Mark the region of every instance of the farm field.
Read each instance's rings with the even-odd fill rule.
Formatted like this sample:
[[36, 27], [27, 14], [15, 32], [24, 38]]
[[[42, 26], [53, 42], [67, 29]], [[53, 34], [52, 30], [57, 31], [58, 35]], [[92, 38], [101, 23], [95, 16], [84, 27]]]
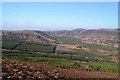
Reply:
[[[5, 45], [3, 47], [3, 61], [5, 57], [6, 58], [13, 59], [17, 60], [24, 61], [32, 63], [39, 63], [45, 65], [51, 66], [55, 68], [70, 69], [79, 69], [80, 71], [91, 72], [104, 72], [113, 73], [117, 74], [118, 72], [118, 65], [116, 61], [109, 61], [109, 59], [108, 57], [106, 58], [105, 56], [109, 56], [113, 53], [106, 54], [93, 51], [91, 48], [90, 51], [89, 51], [84, 48], [77, 48], [77, 46], [70, 44], [58, 44], [58, 46], [56, 46], [56, 49], [54, 53], [53, 51], [55, 46], [35, 44], [33, 43], [29, 43], [10, 41], [5, 41], [1, 44]], [[64, 49], [62, 49], [58, 48], [60, 47]], [[99, 53], [97, 55], [96, 52]], [[21, 45], [18, 45], [19, 44]], [[19, 46], [16, 46], [17, 45]]]
[[[56, 58], [59, 56], [54, 57], [56, 56], [39, 55], [39, 54], [34, 55], [36, 54], [3, 54], [3, 57], [16, 59], [19, 60], [31, 62], [38, 62], [52, 66], [59, 68], [70, 69], [80, 69], [84, 71], [88, 71], [95, 72], [97, 71], [102, 72], [114, 72], [114, 73], [118, 72], [118, 64], [113, 62], [103, 61], [96, 61], [98, 62], [94, 61], [88, 61], [90, 62], [86, 61], [81, 61], [69, 59], [66, 58], [66, 59], [62, 57], [60, 58]], [[82, 68], [84, 69], [81, 69]]]
[[52, 53], [53, 51], [54, 46], [47, 45], [31, 43], [26, 42], [25, 44], [25, 42], [21, 42], [9, 41], [3, 41], [2, 44], [3, 44], [2, 49], [12, 50], [16, 50], [24, 52], [45, 52]]

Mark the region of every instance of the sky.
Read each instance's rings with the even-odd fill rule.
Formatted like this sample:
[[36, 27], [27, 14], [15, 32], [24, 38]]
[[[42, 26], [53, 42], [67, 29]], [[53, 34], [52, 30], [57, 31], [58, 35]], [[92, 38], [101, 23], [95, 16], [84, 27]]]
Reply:
[[7, 30], [40, 30], [44, 31], [49, 30], [67, 30], [79, 28], [88, 29], [97, 29], [106, 28], [113, 29], [118, 27], [118, 3], [116, 2], [3, 2], [2, 5], [2, 29]]

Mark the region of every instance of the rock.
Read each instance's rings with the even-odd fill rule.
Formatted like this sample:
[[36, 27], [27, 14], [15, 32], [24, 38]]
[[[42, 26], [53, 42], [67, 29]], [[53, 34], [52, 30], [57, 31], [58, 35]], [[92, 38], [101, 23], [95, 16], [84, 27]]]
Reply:
[[56, 73], [56, 76], [60, 75], [58, 74], [60, 73]]
[[54, 78], [58, 78], [58, 76], [54, 76]]

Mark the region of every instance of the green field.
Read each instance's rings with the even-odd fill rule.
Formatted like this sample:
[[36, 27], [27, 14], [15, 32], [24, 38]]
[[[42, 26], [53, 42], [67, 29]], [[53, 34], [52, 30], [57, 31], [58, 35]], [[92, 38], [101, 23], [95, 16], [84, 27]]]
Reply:
[[[54, 50], [55, 46], [51, 45], [46, 45], [34, 43], [23, 42], [7, 41], [3, 41], [2, 45], [2, 49], [4, 49], [3, 52], [3, 57], [11, 58], [24, 61], [35, 62], [43, 63], [44, 64], [49, 65], [60, 68], [64, 68], [68, 69], [72, 68], [77, 69], [81, 68], [82, 65], [87, 66], [89, 66], [83, 70], [88, 71], [92, 71], [109, 72], [118, 72], [118, 65], [117, 63], [106, 60], [97, 60], [96, 62], [95, 56], [107, 58], [108, 57], [112, 54], [112, 55], [116, 55], [117, 57], [117, 54], [114, 54], [110, 52], [111, 53], [98, 53], [97, 51], [93, 50], [90, 52], [83, 50], [80, 48], [81, 49], [76, 49], [75, 48], [76, 52], [68, 52], [60, 51], [56, 51], [56, 55], [54, 52]], [[94, 48], [99, 48], [102, 46], [91, 44], [85, 44], [82, 46], [88, 47], [93, 49]], [[103, 48], [110, 49], [112, 48], [109, 48], [105, 46], [106, 47], [101, 47]], [[82, 63], [85, 62], [84, 64]], [[115, 50], [114, 48], [113, 50]]]
[[49, 45], [37, 44], [25, 42], [21, 42], [9, 41], [3, 41], [2, 44], [2, 49], [14, 50], [18, 50], [24, 52], [40, 52], [53, 53], [53, 50], [55, 46]]
[[75, 61], [64, 59], [56, 58], [52, 58], [49, 56], [45, 56], [37, 54], [36, 55], [34, 54], [3, 54], [3, 57], [11, 58], [25, 61], [34, 62], [38, 62], [42, 63], [56, 67], [63, 68], [79, 68], [80, 67], [80, 63], [81, 62], [77, 63]]
[[106, 61], [102, 61], [96, 62], [90, 61], [88, 64], [91, 66], [93, 66], [92, 71], [96, 71], [107, 72], [118, 72], [118, 64], [113, 62]]
[[20, 46], [16, 47], [16, 50], [23, 51], [36, 52], [43, 52], [52, 53], [53, 51], [54, 46], [49, 46], [36, 44], [31, 44], [26, 43], [22, 44]]
[[80, 39], [74, 38], [76, 37], [68, 36], [52, 36], [55, 38], [60, 42], [62, 42], [66, 44], [80, 44], [81, 43]]
[[[83, 63], [82, 63], [83, 61], [70, 60], [57, 58], [52, 58], [49, 56], [42, 56], [38, 54], [8, 54], [4, 53], [3, 56], [4, 57], [11, 58], [19, 60], [27, 61], [32, 62], [39, 62], [44, 64], [49, 65], [60, 68], [71, 69], [69, 68], [79, 69]], [[118, 72], [118, 64], [113, 62], [103, 61], [96, 61], [98, 62], [94, 61], [88, 61], [90, 62], [84, 61], [87, 63], [83, 64], [89, 67], [85, 68], [86, 71], [93, 71], [97, 72], [95, 71], [106, 72]]]
[[2, 49], [7, 49], [11, 50], [12, 49], [16, 46], [20, 44], [19, 42], [9, 41], [2, 41]]

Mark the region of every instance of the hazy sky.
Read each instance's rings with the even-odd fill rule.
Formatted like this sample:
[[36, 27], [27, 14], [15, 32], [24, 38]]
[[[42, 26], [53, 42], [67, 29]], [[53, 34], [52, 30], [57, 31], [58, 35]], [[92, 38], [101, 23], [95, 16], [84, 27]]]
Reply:
[[118, 3], [108, 2], [76, 2], [78, 3], [72, 2], [61, 2], [56, 3], [52, 2], [45, 3], [41, 2], [5, 2], [7, 3], [2, 3], [2, 9], [3, 25], [3, 29], [10, 30], [19, 30], [24, 29], [22, 30], [28, 29], [33, 30], [59, 30], [68, 29], [83, 28], [87, 29], [106, 28], [117, 28], [118, 24]]

